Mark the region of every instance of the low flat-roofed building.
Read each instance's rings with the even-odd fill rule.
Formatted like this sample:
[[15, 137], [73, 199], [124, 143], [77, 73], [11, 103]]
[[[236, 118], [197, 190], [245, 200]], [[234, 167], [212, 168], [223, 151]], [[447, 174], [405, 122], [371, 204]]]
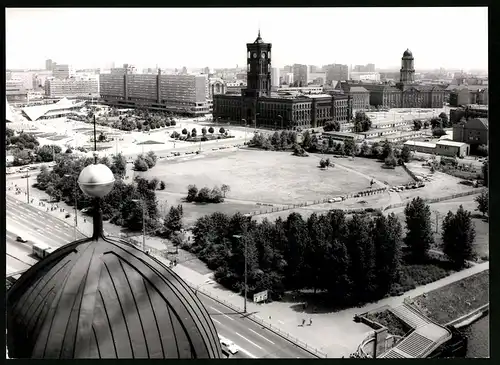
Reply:
[[458, 142], [446, 140], [441, 140], [436, 143], [436, 153], [443, 156], [457, 157], [461, 157], [469, 155], [470, 151], [469, 144], [462, 142]]
[[403, 146], [406, 146], [412, 151], [431, 154], [435, 153], [436, 149], [436, 145], [435, 143], [427, 142], [417, 141], [411, 140], [413, 141], [406, 141]]
[[348, 139], [356, 141], [362, 140], [366, 137], [360, 134], [347, 132], [342, 132], [330, 131], [328, 132], [323, 132], [322, 135], [326, 137], [334, 139], [334, 140], [338, 140], [342, 141]]

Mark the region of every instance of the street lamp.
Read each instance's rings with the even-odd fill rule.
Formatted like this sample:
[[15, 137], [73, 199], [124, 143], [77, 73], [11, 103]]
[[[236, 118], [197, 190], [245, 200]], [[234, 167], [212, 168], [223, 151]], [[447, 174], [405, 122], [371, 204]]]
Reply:
[[[74, 196], [75, 200], [74, 205], [74, 216], [75, 214], [74, 221], [74, 230], [75, 242], [77, 239], [77, 177], [74, 177]], [[68, 174], [63, 175], [66, 177], [72, 177], [72, 175]]]
[[30, 203], [29, 194], [29, 173], [30, 172], [26, 171], [27, 191], [27, 201], [28, 205]]
[[[247, 242], [245, 238], [244, 241], [244, 307], [243, 312], [246, 313], [247, 311]], [[233, 235], [233, 237], [237, 239], [241, 242], [242, 235]]]
[[145, 251], [146, 244], [145, 243], [146, 232], [145, 217], [145, 210], [144, 201], [140, 199], [132, 199], [133, 202], [137, 203], [141, 203], [143, 220], [143, 245], [142, 250]]

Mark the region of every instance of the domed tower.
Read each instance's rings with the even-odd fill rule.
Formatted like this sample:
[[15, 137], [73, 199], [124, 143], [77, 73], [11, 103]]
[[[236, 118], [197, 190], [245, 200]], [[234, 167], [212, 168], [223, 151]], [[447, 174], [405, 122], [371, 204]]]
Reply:
[[414, 59], [412, 53], [408, 48], [404, 53], [402, 59], [401, 63], [400, 76], [400, 84], [406, 85], [415, 83], [414, 82], [414, 72], [415, 74], [414, 65]]
[[93, 236], [73, 242], [59, 248], [25, 272], [7, 293], [7, 338], [8, 354], [10, 358], [63, 359], [100, 358], [174, 358], [220, 358], [222, 354], [216, 329], [207, 311], [191, 289], [178, 275], [154, 258], [126, 242], [103, 236], [102, 214], [99, 204], [100, 199], [111, 191], [115, 180], [109, 168], [101, 164], [92, 164], [81, 171], [78, 181], [80, 187], [86, 195], [94, 198], [94, 225]]

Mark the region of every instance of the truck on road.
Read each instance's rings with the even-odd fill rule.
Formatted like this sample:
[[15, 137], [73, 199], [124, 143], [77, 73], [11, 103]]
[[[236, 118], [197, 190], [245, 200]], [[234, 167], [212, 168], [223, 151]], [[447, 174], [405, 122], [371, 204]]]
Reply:
[[41, 259], [43, 259], [56, 250], [56, 248], [52, 248], [51, 246], [41, 243], [34, 243], [32, 249], [33, 255]]

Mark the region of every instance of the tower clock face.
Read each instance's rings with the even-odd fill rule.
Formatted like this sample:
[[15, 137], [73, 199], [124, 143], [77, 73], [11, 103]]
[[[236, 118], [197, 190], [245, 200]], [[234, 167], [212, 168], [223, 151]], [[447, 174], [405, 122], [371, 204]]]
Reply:
[[264, 52], [262, 52], [261, 57], [263, 59], [267, 58], [266, 57], [266, 53]]
[[257, 58], [257, 53], [253, 53], [253, 58]]

